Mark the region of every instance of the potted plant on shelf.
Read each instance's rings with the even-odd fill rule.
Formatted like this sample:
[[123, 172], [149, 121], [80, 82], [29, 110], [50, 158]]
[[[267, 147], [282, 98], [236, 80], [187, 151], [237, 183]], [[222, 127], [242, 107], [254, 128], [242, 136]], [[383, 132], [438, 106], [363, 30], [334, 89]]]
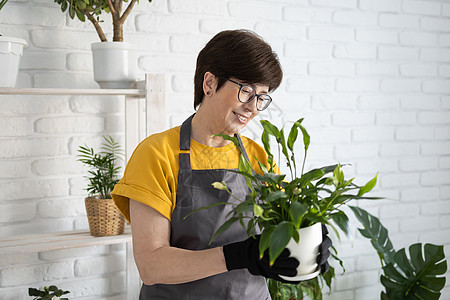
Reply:
[[122, 215], [111, 198], [110, 194], [116, 184], [119, 180], [119, 171], [118, 160], [123, 157], [123, 152], [118, 143], [114, 141], [112, 137], [108, 136], [104, 138], [101, 152], [96, 153], [93, 148], [86, 146], [80, 146], [78, 150], [79, 154], [79, 161], [90, 168], [89, 173], [87, 177], [89, 181], [87, 189], [89, 195], [85, 199], [85, 203], [87, 214], [91, 235], [96, 236], [106, 236], [123, 234], [124, 228], [124, 219]]
[[[0, 70], [2, 70], [0, 73], [0, 87], [15, 87], [16, 82], [20, 63], [20, 59], [23, 53], [23, 48], [27, 46], [27, 42], [24, 40], [19, 38], [2, 36], [0, 33]], [[0, 0], [0, 12], [4, 6], [8, 0]]]
[[[268, 155], [268, 167], [258, 161], [262, 174], [258, 174], [253, 170], [249, 161], [241, 154], [238, 173], [245, 177], [250, 192], [246, 199], [239, 199], [234, 203], [216, 203], [198, 210], [206, 209], [218, 205], [234, 205], [229, 214], [229, 219], [216, 231], [211, 240], [223, 232], [235, 222], [240, 222], [247, 230], [249, 237], [259, 232], [261, 236], [259, 246], [260, 254], [268, 250], [271, 264], [280, 254], [285, 247], [289, 248], [291, 255], [299, 259], [300, 263], [296, 277], [281, 277], [287, 281], [301, 281], [313, 279], [309, 282], [309, 290], [314, 291], [320, 290], [319, 282], [316, 277], [319, 273], [316, 261], [318, 253], [318, 247], [322, 240], [322, 224], [330, 225], [339, 237], [339, 229], [347, 234], [349, 220], [343, 209], [349, 201], [361, 199], [380, 199], [376, 197], [368, 197], [364, 195], [376, 185], [377, 176], [362, 186], [355, 184], [352, 179], [346, 180], [340, 164], [332, 165], [314, 169], [304, 173], [304, 169], [310, 138], [300, 119], [294, 123], [287, 138], [284, 133], [284, 129], [279, 129], [268, 121], [260, 121], [264, 129], [262, 136], [262, 142]], [[271, 137], [275, 138], [278, 148], [279, 157], [284, 156], [292, 180], [287, 180], [286, 174], [276, 174], [274, 156], [271, 151]], [[295, 144], [300, 130], [303, 136], [304, 156], [300, 174], [296, 174], [298, 167], [295, 156]], [[330, 288], [334, 275], [334, 268], [330, 266], [330, 271], [320, 276]], [[216, 188], [225, 190], [234, 197], [228, 188], [226, 182], [217, 182], [212, 185]], [[239, 143], [235, 137], [217, 134], [227, 140], [231, 140], [239, 148]], [[333, 256], [342, 264], [335, 250]]]
[[[94, 80], [99, 84], [101, 88], [130, 88], [137, 79], [137, 59], [134, 45], [123, 41], [123, 25], [138, 0], [53, 0], [60, 5], [63, 12], [68, 11], [70, 18], [74, 19], [75, 15], [80, 21], [85, 22], [87, 18], [93, 25], [99, 37], [101, 42], [91, 44], [93, 56]], [[113, 32], [112, 42], [108, 42], [104, 31], [100, 25], [104, 21], [99, 18], [102, 12], [111, 13], [112, 18]], [[123, 11], [123, 6], [124, 2], [128, 3]]]

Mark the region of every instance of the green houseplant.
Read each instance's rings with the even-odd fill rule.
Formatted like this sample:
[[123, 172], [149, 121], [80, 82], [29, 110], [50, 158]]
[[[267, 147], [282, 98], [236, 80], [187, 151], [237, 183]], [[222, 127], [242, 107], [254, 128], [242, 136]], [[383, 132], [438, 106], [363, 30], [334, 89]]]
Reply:
[[33, 300], [68, 300], [68, 298], [59, 298], [63, 295], [70, 293], [69, 291], [64, 291], [53, 285], [52, 286], [46, 287], [45, 286], [43, 290], [39, 290], [34, 288], [29, 288], [28, 291], [28, 295], [30, 296], [34, 296]]
[[[89, 20], [93, 25], [101, 42], [91, 44], [91, 48], [93, 56], [93, 62], [94, 80], [99, 84], [101, 88], [130, 88], [137, 79], [137, 71], [138, 69], [136, 51], [136, 46], [128, 42], [124, 42], [123, 27], [124, 23], [127, 19], [138, 0], [54, 0], [54, 2], [60, 5], [62, 12], [68, 12], [70, 18], [74, 19], [75, 17], [82, 22]], [[104, 31], [100, 24], [104, 21], [99, 18], [103, 12], [110, 13], [112, 18], [113, 32], [112, 42], [109, 42]]]
[[[287, 137], [284, 132], [284, 128], [279, 129], [268, 121], [260, 121], [264, 129], [262, 136], [262, 142], [268, 155], [268, 167], [259, 162], [259, 166], [262, 174], [258, 174], [253, 171], [249, 162], [241, 154], [238, 173], [245, 177], [251, 193], [244, 199], [237, 199], [237, 204], [233, 204], [229, 219], [213, 234], [212, 240], [235, 222], [240, 222], [247, 230], [249, 236], [261, 231], [261, 237], [259, 246], [260, 254], [267, 250], [272, 264], [291, 240], [299, 242], [299, 230], [320, 223], [330, 225], [339, 237], [340, 230], [348, 234], [348, 217], [342, 209], [349, 201], [360, 199], [379, 199], [375, 197], [368, 197], [364, 195], [376, 185], [377, 176], [362, 186], [355, 184], [352, 179], [346, 180], [340, 164], [327, 166], [304, 172], [305, 161], [310, 143], [310, 136], [302, 125], [303, 119], [298, 119], [292, 126]], [[278, 150], [278, 157], [282, 156], [286, 162], [291, 180], [287, 180], [286, 174], [276, 174], [275, 161], [271, 149], [270, 138], [275, 138]], [[295, 155], [295, 144], [300, 131], [302, 135], [304, 153], [303, 162], [299, 173]], [[329, 287], [334, 276], [334, 270], [331, 266], [329, 271], [320, 277], [320, 284], [324, 281]], [[309, 291], [319, 290], [321, 296], [319, 281], [316, 277], [309, 282]], [[225, 190], [232, 195], [225, 182], [215, 182], [214, 187]], [[239, 147], [238, 139], [222, 134], [217, 135], [233, 142]], [[230, 203], [216, 203], [200, 209], [207, 209], [216, 205], [226, 205]], [[342, 264], [334, 248], [332, 256]]]
[[110, 136], [105, 136], [100, 152], [96, 153], [94, 149], [85, 145], [79, 147], [78, 152], [79, 161], [90, 168], [88, 172], [90, 176], [86, 176], [89, 181], [87, 189], [89, 195], [85, 198], [85, 202], [91, 235], [98, 236], [116, 235], [124, 232], [124, 218], [114, 203], [110, 194], [116, 184], [119, 180], [119, 174], [120, 166], [118, 165], [119, 161], [123, 156], [123, 152], [119, 144]]

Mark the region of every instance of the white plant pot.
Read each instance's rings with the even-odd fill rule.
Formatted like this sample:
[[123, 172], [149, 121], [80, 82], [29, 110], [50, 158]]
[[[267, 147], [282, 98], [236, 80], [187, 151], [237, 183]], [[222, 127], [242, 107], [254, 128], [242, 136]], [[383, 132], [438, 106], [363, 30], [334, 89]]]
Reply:
[[16, 82], [20, 63], [20, 59], [23, 53], [23, 48], [27, 46], [27, 42], [22, 39], [10, 37], [0, 36], [0, 87], [15, 87]]
[[99, 42], [90, 44], [93, 56], [93, 60], [94, 80], [101, 86], [99, 87], [107, 89], [116, 88], [123, 89], [130, 88], [137, 79], [137, 72], [138, 68], [137, 63], [137, 57], [134, 45], [126, 42]]
[[317, 276], [320, 272], [317, 262], [319, 247], [322, 241], [322, 226], [320, 222], [305, 228], [299, 228], [299, 235], [300, 237], [298, 245], [292, 237], [286, 248], [290, 249], [291, 256], [297, 259], [301, 263], [297, 269], [297, 276], [293, 277], [283, 276], [279, 276], [283, 279], [289, 281], [300, 281], [312, 279]]

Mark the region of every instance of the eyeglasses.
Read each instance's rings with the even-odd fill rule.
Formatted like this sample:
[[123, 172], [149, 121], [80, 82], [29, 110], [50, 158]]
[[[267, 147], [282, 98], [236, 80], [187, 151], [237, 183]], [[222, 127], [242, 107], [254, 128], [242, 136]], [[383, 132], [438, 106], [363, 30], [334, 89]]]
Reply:
[[240, 86], [240, 88], [238, 94], [238, 100], [242, 103], [251, 103], [256, 96], [257, 101], [256, 102], [256, 107], [258, 111], [262, 111], [266, 109], [270, 104], [272, 100], [272, 98], [267, 94], [262, 94], [258, 95], [253, 87], [239, 83], [230, 79], [225, 79], [231, 82]]

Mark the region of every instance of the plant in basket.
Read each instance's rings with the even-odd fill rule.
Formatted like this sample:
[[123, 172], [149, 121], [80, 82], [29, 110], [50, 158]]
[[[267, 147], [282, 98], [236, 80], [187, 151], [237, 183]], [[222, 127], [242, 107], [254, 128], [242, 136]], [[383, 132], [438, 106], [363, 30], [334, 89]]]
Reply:
[[[339, 229], [348, 234], [348, 217], [342, 209], [351, 200], [380, 198], [364, 196], [376, 185], [377, 176], [362, 186], [355, 184], [352, 179], [346, 180], [340, 164], [325, 166], [304, 172], [305, 163], [308, 149], [310, 144], [310, 136], [302, 124], [303, 118], [294, 122], [286, 138], [284, 128], [279, 129], [267, 120], [260, 120], [264, 130], [262, 134], [262, 142], [268, 155], [268, 167], [258, 162], [262, 174], [258, 174], [253, 170], [249, 161], [241, 154], [238, 173], [245, 177], [250, 192], [245, 199], [236, 199], [237, 203], [218, 203], [199, 209], [206, 209], [218, 205], [233, 205], [228, 219], [213, 235], [212, 240], [227, 229], [236, 221], [246, 228], [249, 237], [260, 232], [259, 253], [269, 252], [270, 263], [274, 263], [276, 259], [286, 247], [290, 250], [291, 255], [299, 260], [300, 264], [295, 277], [279, 276], [285, 281], [304, 281], [300, 284], [312, 294], [321, 294], [320, 284], [324, 281], [330, 288], [335, 272], [331, 265], [329, 271], [321, 275], [320, 283], [316, 277], [320, 273], [316, 261], [318, 253], [318, 247], [322, 241], [322, 229], [325, 224], [330, 226], [339, 238]], [[271, 148], [271, 138], [275, 138], [278, 150], [278, 158], [283, 157], [286, 162], [290, 175], [289, 181], [286, 174], [275, 173], [275, 163]], [[295, 144], [300, 131], [303, 137], [304, 155], [300, 171], [295, 157]], [[234, 197], [228, 188], [226, 182], [217, 182], [212, 185], [216, 188], [225, 190]], [[238, 139], [222, 134], [217, 135], [233, 142], [239, 148]], [[342, 265], [342, 261], [337, 257], [336, 248], [332, 255]], [[269, 287], [274, 284], [269, 279]]]
[[120, 167], [118, 164], [120, 159], [123, 159], [123, 151], [118, 143], [110, 136], [106, 136], [101, 147], [101, 151], [97, 153], [92, 148], [85, 145], [78, 148], [78, 160], [90, 168], [86, 177], [89, 181], [87, 189], [89, 194], [85, 201], [90, 230], [92, 235], [97, 236], [117, 235], [123, 233], [124, 229], [124, 219], [117, 207], [115, 205], [110, 194], [116, 184], [119, 180], [119, 173]]

